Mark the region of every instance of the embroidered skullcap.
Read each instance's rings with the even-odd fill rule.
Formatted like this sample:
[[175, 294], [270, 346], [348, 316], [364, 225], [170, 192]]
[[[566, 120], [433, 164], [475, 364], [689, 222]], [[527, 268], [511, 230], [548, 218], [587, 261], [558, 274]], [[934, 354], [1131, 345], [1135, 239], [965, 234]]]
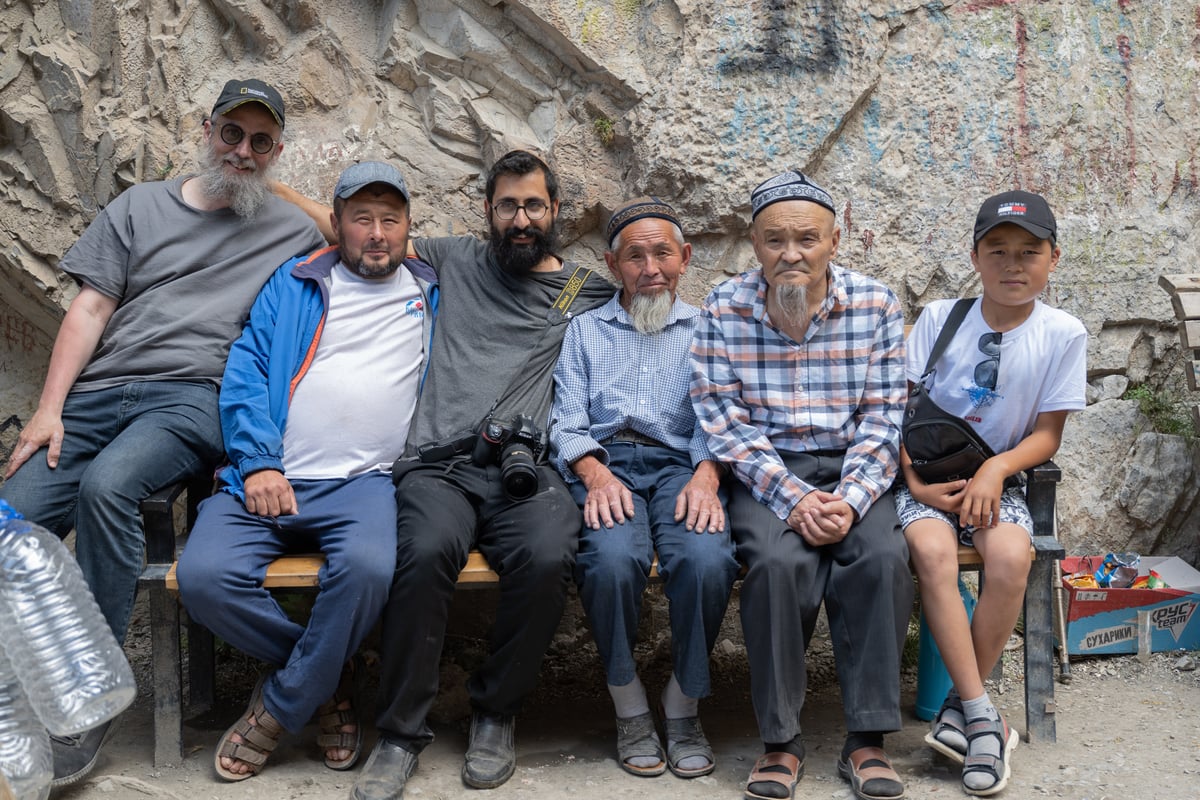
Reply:
[[666, 220], [673, 223], [682, 229], [674, 209], [668, 204], [656, 197], [647, 196], [635, 199], [627, 202], [616, 210], [613, 214], [606, 229], [606, 239], [610, 249], [617, 235], [626, 227], [636, 221], [648, 218], [657, 218]]
[[822, 206], [836, 214], [831, 196], [826, 190], [812, 182], [804, 173], [797, 169], [792, 169], [779, 174], [759, 184], [751, 193], [752, 221], [766, 207], [776, 202], [795, 200], [802, 200], [812, 202]]

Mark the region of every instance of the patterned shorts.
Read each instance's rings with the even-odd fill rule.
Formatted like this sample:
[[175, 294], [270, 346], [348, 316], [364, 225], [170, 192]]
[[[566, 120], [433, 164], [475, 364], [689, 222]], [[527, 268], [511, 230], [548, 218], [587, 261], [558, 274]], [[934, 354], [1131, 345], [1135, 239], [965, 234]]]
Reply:
[[[927, 505], [914, 499], [907, 487], [898, 485], [894, 491], [897, 512], [902, 528], [906, 528], [912, 523], [921, 519], [936, 519], [944, 522], [957, 532], [959, 542], [966, 546], [973, 546], [974, 526], [959, 526], [957, 515], [953, 515]], [[1033, 523], [1025, 498], [1025, 490], [1023, 486], [1005, 488], [1000, 499], [1000, 522], [1015, 524], [1024, 529], [1032, 539], [1033, 533]]]

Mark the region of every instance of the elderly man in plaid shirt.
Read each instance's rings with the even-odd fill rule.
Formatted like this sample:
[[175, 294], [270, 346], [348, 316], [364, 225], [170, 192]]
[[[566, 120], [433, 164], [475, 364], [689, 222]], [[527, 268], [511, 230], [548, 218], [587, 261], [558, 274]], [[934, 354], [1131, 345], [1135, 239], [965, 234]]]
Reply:
[[752, 192], [752, 243], [761, 267], [718, 285], [704, 304], [692, 346], [692, 402], [713, 454], [736, 475], [727, 509], [739, 559], [749, 567], [740, 593], [741, 615], [751, 672], [751, 693], [765, 752], [749, 775], [746, 798], [790, 798], [805, 768], [799, 721], [806, 690], [805, 652], [823, 600], [830, 626], [848, 733], [837, 767], [859, 798], [890, 800], [904, 796], [904, 788], [882, 747], [884, 732], [901, 729], [899, 668], [913, 593], [907, 550], [889, 492], [898, 468], [899, 433], [906, 392], [902, 311], [895, 295], [882, 284], [833, 264], [840, 236], [831, 195], [797, 171], [787, 171], [761, 184]]

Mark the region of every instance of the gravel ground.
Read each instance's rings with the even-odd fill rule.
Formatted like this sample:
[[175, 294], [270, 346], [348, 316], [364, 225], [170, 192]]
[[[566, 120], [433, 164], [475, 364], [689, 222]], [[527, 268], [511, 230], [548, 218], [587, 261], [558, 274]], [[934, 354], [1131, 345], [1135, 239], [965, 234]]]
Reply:
[[[1057, 684], [1057, 744], [1022, 744], [1015, 753], [1012, 779], [1001, 797], [1113, 800], [1144, 796], [1200, 800], [1200, 672], [1194, 669], [1198, 654], [1161, 653], [1143, 663], [1133, 656], [1097, 658], [1072, 663], [1070, 684]], [[722, 639], [714, 655], [714, 694], [702, 705], [702, 716], [719, 761], [714, 775], [686, 782], [668, 775], [652, 780], [628, 776], [615, 765], [611, 713], [594, 649], [562, 636], [544, 666], [541, 684], [517, 724], [518, 770], [508, 783], [486, 795], [490, 798], [609, 798], [652, 796], [656, 798], [739, 798], [759, 746], [748, 698], [744, 654], [735, 637]], [[211, 766], [216, 739], [241, 711], [260, 666], [234, 653], [220, 654], [218, 707], [190, 723], [185, 732], [186, 759], [180, 767], [156, 771], [152, 765], [152, 699], [144, 689], [133, 707], [121, 717], [117, 731], [88, 780], [55, 795], [64, 800], [103, 798], [107, 800], [187, 799], [347, 798], [357, 771], [338, 773], [323, 768], [315, 743], [315, 728], [285, 739], [262, 774], [238, 785], [217, 781]], [[404, 797], [416, 800], [483, 796], [462, 786], [459, 775], [466, 742], [464, 676], [483, 650], [483, 639], [469, 626], [452, 632], [442, 670], [443, 691], [432, 717], [438, 738], [425, 753]], [[853, 798], [847, 784], [836, 776], [835, 764], [844, 734], [839, 700], [826, 640], [819, 633], [812, 652], [814, 683], [806, 709], [807, 774], [797, 788], [796, 798]], [[954, 766], [922, 744], [927, 725], [912, 716], [916, 677], [911, 667], [906, 671], [905, 728], [887, 738], [887, 746], [912, 798], [963, 798]], [[1002, 678], [989, 688], [1010, 723], [1023, 731], [1024, 716], [1020, 640], [1014, 637]], [[654, 693], [661, 688], [667, 667], [664, 636], [644, 632], [643, 678]], [[148, 686], [148, 638], [142, 614], [136, 623], [127, 647], [142, 687]], [[736, 616], [726, 621], [736, 631]]]

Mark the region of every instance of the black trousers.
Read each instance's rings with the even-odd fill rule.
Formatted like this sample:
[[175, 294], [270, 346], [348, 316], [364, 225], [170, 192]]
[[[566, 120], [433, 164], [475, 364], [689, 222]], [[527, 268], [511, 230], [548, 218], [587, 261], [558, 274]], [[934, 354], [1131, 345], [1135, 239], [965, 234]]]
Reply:
[[[822, 601], [825, 605], [848, 731], [892, 731], [902, 728], [900, 708], [900, 661], [914, 594], [906, 543], [898, 522], [891, 490], [882, 495], [839, 543], [813, 548], [757, 499], [739, 482], [734, 482], [729, 503], [730, 524], [739, 559], [749, 567], [740, 591], [740, 611], [750, 670], [751, 696], [763, 742], [786, 742], [798, 734], [807, 685], [805, 654]], [[834, 491], [841, 477], [842, 457], [781, 453], [789, 471], [821, 490]]]
[[559, 624], [577, 550], [582, 515], [559, 475], [550, 466], [539, 467], [539, 491], [528, 499], [514, 503], [503, 494], [497, 466], [478, 466], [466, 460], [452, 463], [420, 465], [402, 477], [397, 488], [398, 524], [396, 573], [383, 617], [379, 728], [382, 736], [412, 752], [420, 752], [434, 737], [425, 719], [437, 695], [440, 657], [457, 578], [471, 549], [477, 546], [500, 577], [500, 598], [487, 659], [467, 683], [473, 709], [494, 714], [516, 714], [524, 697], [534, 688], [545, 653]]

